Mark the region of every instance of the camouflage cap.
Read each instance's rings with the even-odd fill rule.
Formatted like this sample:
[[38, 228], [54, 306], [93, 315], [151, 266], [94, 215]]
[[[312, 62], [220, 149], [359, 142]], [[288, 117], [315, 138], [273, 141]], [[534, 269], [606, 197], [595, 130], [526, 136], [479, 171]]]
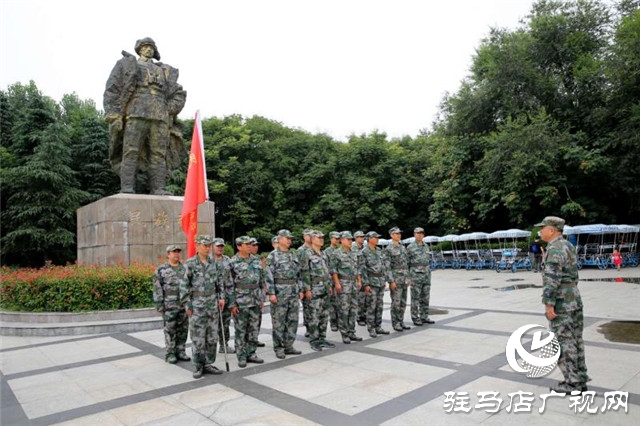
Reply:
[[340, 234], [340, 238], [354, 239], [350, 231], [342, 231]]
[[212, 239], [210, 235], [204, 234], [200, 234], [195, 237], [195, 243], [199, 244], [203, 244], [208, 245], [212, 244]]
[[166, 251], [167, 253], [175, 251], [182, 251], [181, 247], [177, 245], [174, 244], [172, 245], [167, 246]]
[[235, 240], [236, 245], [249, 244], [251, 243], [251, 238], [248, 236], [239, 236], [241, 237], [237, 237]]
[[311, 234], [312, 237], [324, 237], [324, 233], [322, 231], [318, 230], [314, 230]]
[[534, 225], [534, 226], [538, 227], [539, 226], [543, 227], [548, 226], [552, 226], [558, 229], [558, 230], [562, 230], [563, 229], [565, 224], [565, 220], [559, 217], [553, 216], [548, 216], [541, 220], [543, 221]]
[[250, 244], [254, 245], [258, 245], [258, 242], [256, 238], [254, 237], [250, 237]]
[[282, 229], [277, 232], [277, 236], [279, 237], [283, 237], [292, 238], [293, 236], [289, 230], [285, 229]]
[[303, 235], [313, 235], [311, 234], [315, 231], [312, 229], [310, 229], [308, 228], [303, 231]]
[[329, 234], [330, 238], [340, 238], [340, 232], [335, 231], [331, 231]]
[[389, 230], [389, 234], [392, 235], [398, 233], [402, 233], [402, 232], [398, 227], [394, 227]]
[[416, 227], [413, 232], [414, 232], [414, 234], [420, 233], [424, 234], [425, 232], [423, 228], [421, 227]]
[[355, 238], [360, 237], [364, 237], [365, 235], [363, 231], [357, 230], [359, 231], [357, 231], [353, 234]]
[[215, 238], [213, 241], [213, 245], [216, 246], [224, 246], [225, 244], [224, 240], [221, 238]]
[[370, 231], [364, 236], [367, 238], [379, 238], [381, 235], [374, 231]]
[[278, 236], [273, 236], [271, 240], [272, 244], [275, 243], [279, 242], [278, 241]]
[[153, 39], [149, 37], [145, 37], [145, 38], [137, 40], [134, 49], [137, 54], [140, 55], [140, 51], [142, 47], [143, 46], [148, 45], [154, 48], [154, 53], [153, 58], [159, 61], [160, 59], [160, 54], [158, 50], [154, 40]]

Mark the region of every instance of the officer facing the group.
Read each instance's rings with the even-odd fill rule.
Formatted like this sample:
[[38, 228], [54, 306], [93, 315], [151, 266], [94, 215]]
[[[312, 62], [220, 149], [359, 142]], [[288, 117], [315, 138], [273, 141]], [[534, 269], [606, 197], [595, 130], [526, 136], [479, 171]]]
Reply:
[[181, 248], [176, 245], [170, 245], [166, 248], [167, 258], [165, 263], [158, 267], [153, 277], [153, 299], [156, 310], [163, 316], [166, 351], [165, 359], [168, 363], [175, 364], [178, 360], [185, 361], [190, 360], [185, 351], [185, 344], [187, 339], [189, 322], [184, 305], [180, 300], [180, 285], [188, 279], [187, 270], [180, 260]]
[[542, 239], [548, 243], [544, 258], [542, 302], [545, 306], [545, 316], [549, 321], [550, 329], [557, 337], [561, 350], [558, 366], [563, 374], [564, 380], [551, 389], [557, 392], [587, 391], [587, 383], [590, 379], [587, 372], [583, 339], [583, 305], [578, 287], [578, 273], [576, 251], [574, 246], [561, 237], [565, 222], [561, 217], [549, 216], [544, 218], [542, 222], [535, 225], [543, 227], [540, 231]]
[[218, 274], [216, 263], [212, 261], [210, 255], [212, 243], [212, 238], [208, 235], [199, 235], [195, 237], [196, 247], [196, 255], [186, 260], [188, 278], [180, 289], [181, 299], [187, 304], [186, 312], [190, 319], [190, 331], [192, 342], [192, 361], [195, 367], [194, 378], [201, 378], [204, 373], [213, 374], [222, 374], [222, 371], [213, 365], [216, 359], [219, 321], [219, 314], [218, 309], [224, 310], [226, 292], [218, 280]]
[[430, 289], [431, 284], [430, 257], [427, 246], [422, 242], [425, 234], [423, 228], [419, 227], [414, 229], [414, 242], [410, 243], [407, 250], [409, 265], [409, 275], [412, 282], [411, 295], [411, 315], [414, 325], [421, 326], [424, 324], [432, 324], [435, 322], [429, 318]]

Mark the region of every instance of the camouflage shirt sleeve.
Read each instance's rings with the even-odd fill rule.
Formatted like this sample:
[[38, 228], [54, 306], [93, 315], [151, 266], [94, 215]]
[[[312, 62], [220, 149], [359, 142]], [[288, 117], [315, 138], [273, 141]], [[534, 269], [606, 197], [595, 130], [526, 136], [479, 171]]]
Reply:
[[153, 300], [155, 308], [158, 312], [162, 312], [164, 303], [164, 297], [163, 293], [161, 273], [161, 268], [165, 265], [158, 267], [153, 277]]
[[560, 236], [550, 242], [545, 253], [545, 261], [543, 275], [543, 286], [542, 303], [546, 305], [557, 305], [559, 301], [565, 307], [571, 307], [576, 300], [578, 277], [575, 248]]

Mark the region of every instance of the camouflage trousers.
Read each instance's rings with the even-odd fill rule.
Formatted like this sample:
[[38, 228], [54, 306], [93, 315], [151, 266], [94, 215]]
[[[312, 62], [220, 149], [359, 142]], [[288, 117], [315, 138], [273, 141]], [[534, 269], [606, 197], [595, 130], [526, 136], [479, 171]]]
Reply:
[[193, 313], [190, 319], [190, 329], [192, 344], [192, 362], [197, 367], [214, 363], [216, 359], [219, 320], [218, 306], [206, 309], [200, 308], [194, 308]]
[[391, 290], [391, 301], [392, 299], [391, 314], [392, 326], [395, 328], [402, 325], [404, 320], [404, 316], [406, 309], [408, 290], [408, 285], [405, 279], [396, 279], [396, 290]]
[[326, 338], [326, 332], [330, 308], [330, 296], [327, 294], [319, 296], [314, 295], [312, 299], [308, 301], [310, 311], [309, 316], [308, 330], [310, 335], [310, 343], [318, 343]]
[[338, 298], [334, 288], [332, 293], [329, 297], [329, 307], [330, 311], [329, 312], [330, 324], [333, 326], [338, 327], [338, 315], [339, 309]]
[[308, 331], [310, 316], [311, 309], [309, 305], [310, 301], [306, 299], [306, 297], [302, 299], [303, 319], [303, 324], [307, 330]]
[[222, 323], [218, 329], [218, 340], [221, 346], [224, 342], [228, 347], [230, 339], [230, 326], [232, 314], [229, 308], [226, 304], [222, 314]]
[[368, 295], [364, 290], [364, 285], [360, 289], [357, 294], [358, 309], [357, 320], [360, 321], [366, 321], [367, 307], [366, 309]]
[[338, 294], [338, 328], [343, 337], [355, 334], [355, 328], [358, 305], [357, 298], [357, 288], [354, 282], [353, 284], [342, 285], [343, 292]]
[[261, 317], [261, 308], [258, 306], [240, 308], [238, 314], [234, 319], [235, 335], [235, 343], [236, 355], [238, 360], [245, 360], [255, 353], [258, 341], [259, 329], [260, 331], [259, 321]]
[[299, 320], [299, 306], [298, 297], [294, 294], [287, 297], [278, 296], [278, 303], [272, 303], [270, 308], [272, 321], [272, 333], [274, 349], [276, 353], [282, 352], [286, 349], [292, 349], [296, 336]]
[[168, 310], [163, 313], [165, 343], [166, 347], [166, 356], [172, 354], [176, 355], [180, 352], [184, 352], [189, 329], [189, 320], [184, 309], [171, 309], [173, 310]]
[[579, 385], [584, 384], [590, 380], [587, 371], [585, 356], [584, 344], [582, 336], [584, 326], [582, 309], [579, 309], [561, 314], [549, 323], [551, 332], [555, 333], [561, 348], [561, 353], [557, 364], [561, 371], [567, 384], [572, 385]]
[[429, 319], [429, 310], [430, 294], [431, 278], [430, 273], [413, 273], [412, 278], [413, 284], [411, 288], [411, 315], [413, 322], [423, 322]]
[[381, 328], [382, 322], [384, 290], [384, 287], [377, 287], [371, 286], [366, 298], [366, 319], [367, 327], [370, 332], [379, 328]]

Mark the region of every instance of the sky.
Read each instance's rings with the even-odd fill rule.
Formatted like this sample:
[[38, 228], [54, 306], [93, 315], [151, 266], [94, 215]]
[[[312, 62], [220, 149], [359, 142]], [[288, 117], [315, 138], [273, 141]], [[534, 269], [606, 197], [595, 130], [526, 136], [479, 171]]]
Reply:
[[516, 29], [531, 10], [533, 0], [268, 0], [150, 1], [0, 0], [0, 88], [4, 90], [13, 83], [34, 81], [42, 93], [58, 101], [66, 94], [75, 92], [81, 99], [93, 99], [100, 110], [106, 81], [122, 50], [134, 53], [136, 39], [152, 37], [156, 42], [162, 61], [181, 70], [179, 81], [187, 92], [187, 102], [179, 118], [193, 118], [197, 109], [204, 118], [240, 114], [245, 117], [259, 115], [313, 133], [326, 133], [343, 142], [352, 134], [384, 132], [391, 138], [418, 135], [421, 130], [430, 128], [437, 115], [439, 105], [446, 93], [455, 93], [467, 75], [475, 52], [492, 27]]

